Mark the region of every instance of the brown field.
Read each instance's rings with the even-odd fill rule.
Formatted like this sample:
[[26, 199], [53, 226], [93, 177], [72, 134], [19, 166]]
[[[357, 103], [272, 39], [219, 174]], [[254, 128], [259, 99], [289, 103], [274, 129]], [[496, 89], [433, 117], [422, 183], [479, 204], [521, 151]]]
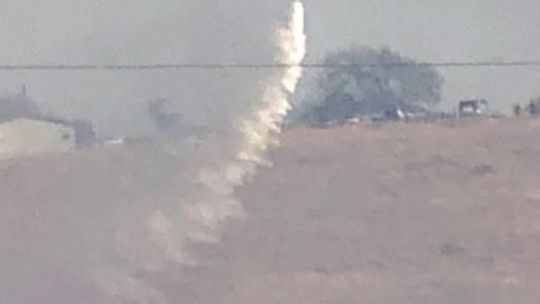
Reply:
[[[237, 191], [249, 214], [245, 220], [229, 222], [218, 245], [190, 244], [190, 250], [201, 262], [201, 267], [172, 270], [149, 279], [159, 290], [166, 290], [175, 303], [240, 303], [253, 304], [342, 303], [399, 304], [466, 303], [484, 304], [505, 303], [537, 303], [540, 299], [540, 142], [540, 119], [469, 119], [456, 124], [394, 124], [377, 127], [361, 125], [339, 127], [323, 130], [293, 129], [283, 133], [283, 146], [270, 154], [274, 167], [261, 169], [255, 179]], [[175, 201], [184, 195], [177, 182], [184, 179], [182, 164], [159, 149], [142, 145], [131, 149], [119, 148], [105, 153], [98, 149], [65, 156], [0, 162], [0, 257], [11, 257], [17, 248], [31, 251], [30, 243], [48, 242], [49, 236], [78, 226], [84, 215], [87, 232], [104, 217], [103, 210], [116, 211], [151, 200]], [[10, 290], [26, 279], [1, 276], [4, 271], [17, 272], [17, 268], [30, 260], [41, 258], [38, 251], [35, 255], [0, 264], [0, 294], [8, 295], [12, 303], [27, 303]], [[60, 298], [46, 285], [34, 295], [52, 299]], [[92, 207], [97, 199], [119, 207], [110, 209]], [[73, 282], [70, 276], [58, 276], [74, 285], [73, 290], [84, 290], [84, 283]], [[66, 263], [55, 259], [54, 252], [47, 256], [51, 263]]]

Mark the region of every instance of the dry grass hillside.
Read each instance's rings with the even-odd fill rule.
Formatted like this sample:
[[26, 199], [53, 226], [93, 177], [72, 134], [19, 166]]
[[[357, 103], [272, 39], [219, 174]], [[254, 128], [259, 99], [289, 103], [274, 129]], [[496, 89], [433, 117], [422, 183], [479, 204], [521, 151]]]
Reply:
[[[483, 304], [506, 303], [537, 303], [540, 294], [540, 121], [523, 119], [464, 120], [457, 124], [394, 124], [377, 127], [360, 125], [339, 127], [323, 130], [293, 129], [284, 133], [282, 147], [270, 154], [275, 166], [261, 169], [255, 179], [237, 192], [250, 214], [245, 220], [228, 223], [221, 244], [208, 245], [190, 244], [190, 251], [202, 261], [200, 268], [172, 269], [151, 279], [159, 289], [167, 290], [176, 303], [310, 303], [415, 303], [472, 303]], [[24, 240], [45, 239], [61, 225], [78, 225], [69, 214], [74, 205], [85, 205], [85, 216], [100, 218], [102, 210], [91, 207], [94, 200], [140, 204], [149, 199], [171, 201], [183, 194], [177, 182], [182, 179], [182, 164], [157, 148], [142, 147], [105, 152], [98, 150], [50, 159], [30, 159], [0, 163], [0, 250], [24, 245]], [[84, 290], [84, 284], [80, 282], [74, 289]], [[22, 236], [15, 242], [12, 235]], [[8, 280], [2, 285], [16, 284]]]

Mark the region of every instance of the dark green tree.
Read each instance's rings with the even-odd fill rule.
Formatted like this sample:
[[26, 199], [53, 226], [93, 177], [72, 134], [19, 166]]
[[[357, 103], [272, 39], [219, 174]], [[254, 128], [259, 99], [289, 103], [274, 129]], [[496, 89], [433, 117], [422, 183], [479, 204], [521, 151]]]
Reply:
[[419, 65], [414, 61], [388, 49], [378, 49], [353, 47], [330, 54], [324, 61], [325, 67], [316, 78], [316, 85], [315, 94], [308, 95], [309, 100], [301, 103], [301, 107], [296, 110], [295, 120], [303, 124], [318, 125], [334, 121], [342, 121], [358, 116], [380, 114], [392, 107], [398, 107], [405, 110], [411, 110], [417, 108], [426, 108], [437, 103], [441, 100], [441, 94], [443, 79], [434, 68], [424, 65]]

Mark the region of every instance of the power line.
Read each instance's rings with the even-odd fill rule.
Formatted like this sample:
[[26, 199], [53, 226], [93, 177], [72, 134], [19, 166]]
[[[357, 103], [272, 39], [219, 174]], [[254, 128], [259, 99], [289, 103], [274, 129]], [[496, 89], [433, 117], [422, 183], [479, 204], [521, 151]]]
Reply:
[[193, 63], [176, 63], [154, 64], [121, 64], [117, 65], [79, 64], [70, 65], [66, 64], [22, 65], [0, 65], [0, 70], [5, 71], [74, 71], [97, 70], [121, 70], [125, 71], [134, 70], [181, 70], [196, 69], [201, 70], [205, 69], [209, 70], [232, 69], [272, 69], [292, 67], [301, 67], [307, 69], [327, 69], [343, 67], [374, 68], [412, 68], [423, 67], [446, 68], [477, 68], [500, 67], [535, 67], [540, 66], [540, 61], [510, 61], [506, 62], [488, 61], [478, 61], [474, 62], [429, 62], [407, 63], [384, 63], [362, 64], [352, 64], [348, 63], [342, 64], [312, 63], [306, 63], [298, 65], [294, 65], [275, 63], [207, 63], [203, 64]]

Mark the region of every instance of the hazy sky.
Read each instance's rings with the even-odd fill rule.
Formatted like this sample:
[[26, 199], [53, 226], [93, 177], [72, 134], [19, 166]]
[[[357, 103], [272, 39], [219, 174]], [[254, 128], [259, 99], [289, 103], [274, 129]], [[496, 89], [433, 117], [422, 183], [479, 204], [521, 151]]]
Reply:
[[538, 1], [524, 0], [512, 2], [501, 0], [473, 0], [441, 1], [411, 0], [407, 1], [393, 0], [376, 1], [372, 0], [355, 1], [347, 0], [324, 1], [320, 0], [310, 0], [308, 4], [310, 18], [309, 23], [312, 42], [312, 52], [316, 53], [351, 43], [364, 43], [370, 45], [385, 45], [394, 47], [405, 53], [432, 60], [452, 60], [456, 59], [469, 60], [501, 58], [507, 59], [520, 58], [538, 58], [537, 53], [540, 49], [540, 42], [534, 39], [540, 32], [540, 22], [537, 15], [540, 5]]
[[[109, 1], [89, 0], [58, 0], [47, 2], [32, 0], [5, 2], [0, 8], [0, 33], [4, 48], [0, 55], [0, 63], [81, 63], [114, 64], [180, 62], [271, 62], [277, 49], [273, 42], [276, 26], [287, 22], [288, 0], [264, 1], [236, 0], [234, 5], [217, 0], [164, 0], [158, 1], [136, 0]], [[47, 110], [61, 115], [89, 117], [98, 123], [102, 132], [119, 135], [146, 132], [145, 110], [149, 100], [160, 96], [172, 100], [187, 120], [202, 122], [220, 120], [227, 123], [250, 108], [255, 101], [268, 71], [184, 71], [106, 72], [0, 72], [0, 91], [17, 89], [21, 83], [27, 84], [29, 92]]]
[[[10, 269], [1, 274], [14, 288], [0, 290], [0, 298], [7, 293], [18, 299], [29, 298], [28, 303], [59, 303], [40, 299], [40, 291], [78, 299], [80, 294], [67, 279], [87, 275], [116, 294], [126, 290], [135, 295], [147, 296], [130, 274], [141, 274], [141, 280], [156, 278], [141, 271], [155, 263], [167, 265], [187, 228], [182, 220], [174, 220], [173, 224], [145, 222], [157, 210], [174, 210], [172, 205], [220, 200], [221, 195], [203, 190], [197, 179], [201, 165], [221, 168], [224, 159], [238, 153], [223, 135], [215, 145], [203, 145], [203, 150], [178, 153], [181, 161], [174, 160], [181, 178], [164, 176], [159, 166], [170, 166], [173, 161], [168, 153], [154, 156], [158, 167], [148, 172], [133, 167], [133, 178], [146, 182], [140, 189], [130, 176], [110, 176], [116, 182], [102, 188], [91, 181], [104, 172], [98, 163], [83, 179], [85, 187], [80, 188], [76, 178], [64, 188], [80, 189], [81, 199], [64, 191], [51, 196], [49, 204], [40, 205], [44, 211], [35, 213], [46, 229], [38, 231], [41, 225], [20, 230], [29, 237], [8, 233], [9, 252], [0, 251], [0, 269]], [[272, 62], [277, 49], [273, 41], [276, 27], [286, 21], [288, 0], [0, 0], [0, 64], [115, 64], [171, 62]], [[513, 3], [507, 0], [451, 1], [417, 0], [306, 0], [308, 26], [310, 61], [317, 61], [329, 51], [354, 44], [372, 46], [387, 46], [419, 60], [434, 61], [460, 60], [523, 59], [539, 59], [540, 43], [536, 39], [540, 21], [536, 17], [540, 3], [532, 1]], [[23, 83], [45, 111], [65, 116], [90, 118], [98, 123], [99, 131], [106, 135], [142, 134], [148, 131], [149, 121], [143, 114], [151, 98], [164, 97], [174, 101], [179, 111], [193, 122], [212, 122], [216, 130], [229, 126], [254, 108], [270, 70], [200, 71], [183, 71], [123, 72], [116, 71], [50, 72], [18, 72], [0, 71], [0, 91], [14, 91]], [[540, 94], [540, 68], [463, 70], [444, 71], [447, 80], [445, 103], [450, 106], [459, 98], [481, 96], [490, 99], [503, 108], [509, 108], [510, 103]], [[168, 202], [159, 196], [161, 178], [169, 180], [183, 196]], [[57, 274], [63, 279], [36, 284], [43, 274]], [[40, 252], [40, 259], [32, 259], [31, 263], [18, 263], [33, 257], [35, 252]], [[174, 239], [161, 238], [164, 233], [178, 232]], [[70, 204], [57, 204], [62, 196], [69, 198]], [[146, 163], [133, 154], [138, 163]], [[169, 279], [169, 269], [162, 276]], [[87, 303], [104, 303], [90, 299]], [[153, 233], [146, 237], [149, 226]]]
[[[540, 59], [540, 20], [537, 14], [540, 10], [540, 2], [531, 0], [506, 1], [502, 0], [467, 0], [445, 1], [415, 0], [364, 0], [360, 1], [348, 0], [308, 0], [308, 10], [311, 60], [316, 60], [330, 50], [353, 44], [373, 46], [388, 46], [407, 56], [423, 61], [459, 61]], [[525, 101], [532, 96], [540, 94], [540, 68], [507, 68], [459, 69], [441, 70], [446, 78], [445, 93], [445, 105], [454, 105], [457, 99], [473, 97], [488, 97], [496, 107], [508, 111], [512, 102]]]
[[[212, 61], [268, 61], [272, 59], [270, 44], [271, 30], [284, 16], [287, 0], [277, 1], [239, 1], [173, 0], [148, 1], [144, 0], [50, 0], [4, 0], [0, 5], [0, 37], [2, 41], [1, 63], [114, 63]], [[354, 44], [372, 46], [388, 46], [407, 56], [424, 61], [518, 60], [540, 58], [539, 20], [540, 2], [527, 0], [513, 2], [501, 0], [467, 0], [445, 1], [411, 0], [306, 0], [309, 39], [309, 60], [317, 61], [329, 51]], [[236, 99], [236, 95], [224, 96], [225, 84], [213, 92], [203, 90], [193, 83], [203, 80], [207, 74], [196, 77], [179, 77], [177, 73], [148, 73], [144, 76], [128, 73], [101, 74], [31, 73], [0, 72], [0, 91], [15, 90], [20, 83], [27, 83], [31, 92], [48, 111], [75, 116], [97, 117], [106, 122], [117, 119], [123, 123], [104, 123], [110, 128], [128, 124], [143, 114], [144, 100], [160, 94], [176, 99], [189, 95], [180, 104], [188, 104], [197, 117], [216, 115], [225, 111], [223, 105], [229, 103], [213, 99]], [[486, 97], [502, 110], [509, 110], [511, 103], [525, 100], [540, 93], [540, 68], [497, 68], [441, 70], [446, 78], [444, 104], [451, 107], [459, 98]], [[208, 113], [208, 108], [220, 108], [215, 114]], [[222, 74], [221, 78], [228, 79], [230, 75]], [[126, 105], [133, 105], [126, 111]]]

